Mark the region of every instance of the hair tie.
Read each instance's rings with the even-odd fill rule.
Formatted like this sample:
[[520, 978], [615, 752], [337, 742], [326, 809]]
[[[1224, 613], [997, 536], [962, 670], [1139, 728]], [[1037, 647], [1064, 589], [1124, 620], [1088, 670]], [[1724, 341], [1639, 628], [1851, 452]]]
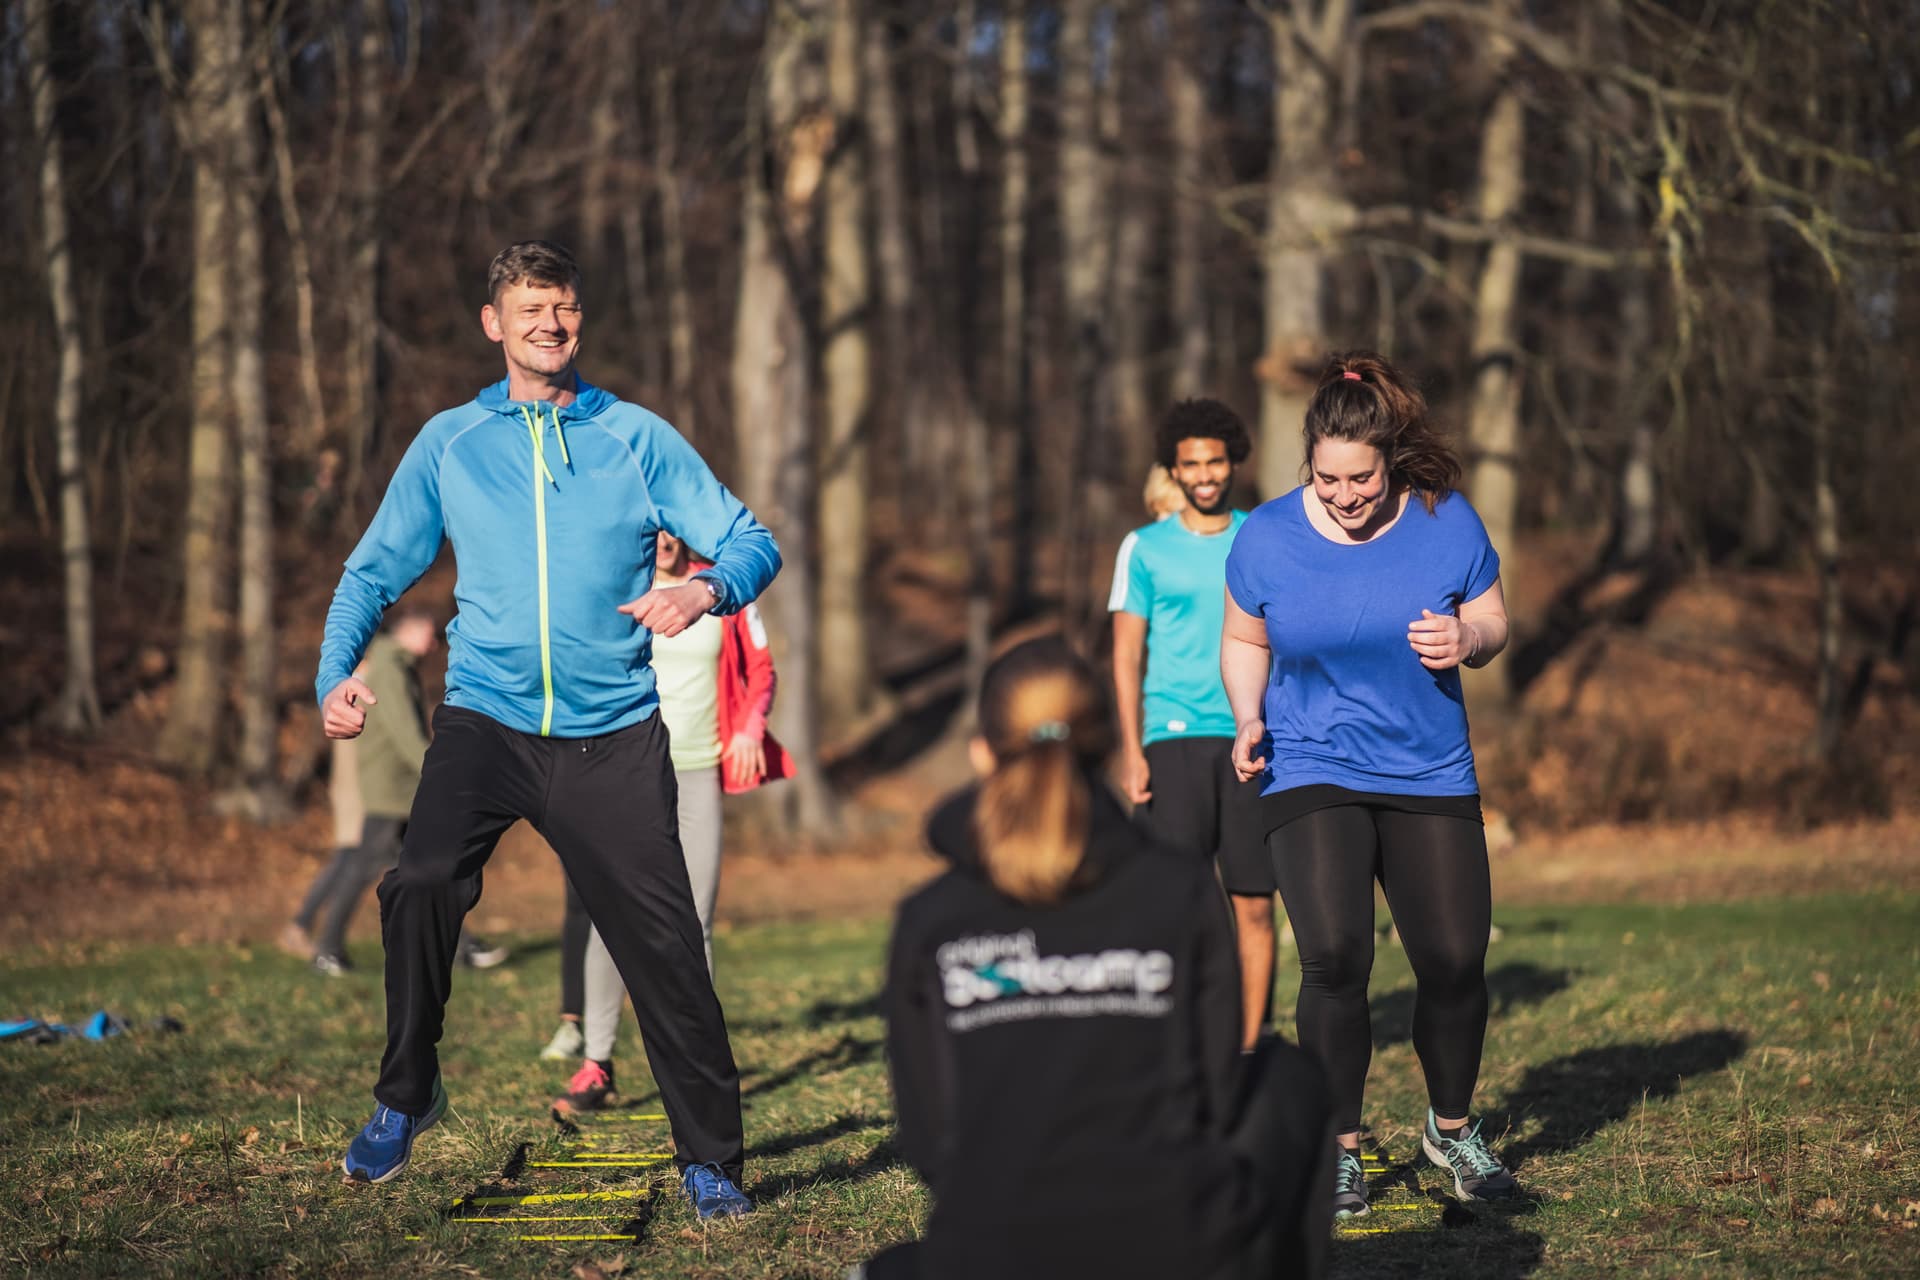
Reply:
[[1346, 380], [1363, 381], [1361, 373], [1351, 370], [1344, 370], [1341, 377]]
[[1062, 720], [1048, 720], [1035, 725], [1028, 734], [1029, 741], [1034, 743], [1053, 742], [1065, 742], [1069, 737], [1069, 726]]

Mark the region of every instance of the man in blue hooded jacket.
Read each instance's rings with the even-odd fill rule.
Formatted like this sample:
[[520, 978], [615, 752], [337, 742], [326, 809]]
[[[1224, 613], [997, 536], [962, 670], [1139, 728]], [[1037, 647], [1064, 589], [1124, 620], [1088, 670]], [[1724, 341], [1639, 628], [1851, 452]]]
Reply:
[[[675, 784], [649, 663], [651, 635], [674, 636], [706, 612], [735, 613], [764, 591], [781, 566], [774, 539], [664, 420], [583, 381], [575, 371], [581, 331], [581, 272], [564, 247], [533, 240], [510, 246], [493, 260], [481, 325], [503, 352], [508, 375], [466, 404], [431, 418], [404, 454], [370, 526], [347, 562], [328, 614], [316, 686], [328, 735], [352, 738], [381, 707], [352, 671], [385, 610], [428, 569], [445, 539], [455, 551], [457, 615], [447, 627], [448, 676], [399, 861], [378, 889], [385, 946], [388, 1038], [370, 1120], [342, 1161], [351, 1180], [382, 1183], [406, 1169], [413, 1140], [446, 1111], [437, 1055], [461, 922], [480, 896], [482, 868], [506, 828], [524, 818], [554, 847], [626, 980], [672, 1132], [684, 1186], [701, 1219], [752, 1211], [740, 1187], [743, 1152], [738, 1073], [703, 955], [701, 932], [677, 835]], [[663, 528], [713, 552], [713, 566], [682, 586], [653, 589], [655, 532]]]

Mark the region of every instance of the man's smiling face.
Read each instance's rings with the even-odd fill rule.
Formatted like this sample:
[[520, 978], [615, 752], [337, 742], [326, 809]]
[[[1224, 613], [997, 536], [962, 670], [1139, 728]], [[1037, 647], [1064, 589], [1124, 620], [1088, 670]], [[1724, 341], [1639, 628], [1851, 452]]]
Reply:
[[506, 286], [495, 302], [482, 309], [483, 326], [491, 340], [501, 344], [510, 373], [532, 382], [551, 383], [570, 373], [579, 350], [582, 308], [572, 287], [519, 283]]

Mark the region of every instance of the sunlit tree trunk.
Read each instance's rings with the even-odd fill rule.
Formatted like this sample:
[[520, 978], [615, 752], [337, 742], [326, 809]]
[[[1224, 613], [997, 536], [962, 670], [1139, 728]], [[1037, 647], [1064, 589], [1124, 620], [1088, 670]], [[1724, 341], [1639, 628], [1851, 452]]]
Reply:
[[867, 19], [859, 0], [833, 0], [828, 52], [828, 95], [834, 122], [834, 146], [825, 181], [825, 248], [822, 290], [826, 425], [820, 459], [820, 708], [828, 738], [839, 737], [856, 724], [867, 709], [872, 682], [865, 586], [868, 566], [869, 439], [872, 386], [870, 326], [872, 314], [867, 229], [869, 197], [862, 102], [862, 29]]
[[59, 370], [54, 409], [59, 477], [61, 541], [64, 570], [66, 667], [62, 687], [51, 712], [51, 722], [60, 732], [76, 735], [92, 733], [102, 720], [95, 678], [91, 539], [90, 520], [85, 491], [80, 428], [83, 366], [82, 339], [66, 208], [66, 190], [55, 110], [57, 95], [51, 62], [48, 0], [26, 0], [27, 67], [34, 127], [39, 144], [42, 245], [46, 255], [49, 292], [59, 350]]
[[1208, 212], [1203, 203], [1205, 174], [1206, 102], [1204, 88], [1195, 68], [1199, 65], [1201, 0], [1170, 0], [1171, 38], [1166, 54], [1166, 84], [1171, 108], [1173, 189], [1171, 203], [1170, 289], [1169, 312], [1177, 355], [1170, 386], [1175, 399], [1201, 395], [1208, 384], [1211, 349], [1205, 290], [1204, 258]]
[[1059, 39], [1061, 135], [1059, 189], [1063, 273], [1074, 404], [1071, 440], [1061, 519], [1062, 609], [1068, 630], [1077, 632], [1088, 618], [1091, 537], [1100, 517], [1108, 470], [1099, 437], [1112, 335], [1106, 310], [1111, 251], [1107, 203], [1109, 188], [1101, 151], [1094, 65], [1097, 0], [1065, 0]]
[[[1517, 308], [1522, 252], [1506, 232], [1518, 210], [1524, 189], [1525, 115], [1518, 85], [1511, 76], [1513, 44], [1501, 34], [1489, 35], [1487, 53], [1495, 93], [1481, 134], [1479, 212], [1481, 223], [1497, 230], [1480, 269], [1471, 354], [1473, 374], [1467, 433], [1472, 466], [1469, 492], [1496, 549], [1512, 549], [1518, 518], [1520, 405], [1519, 348]], [[1480, 699], [1504, 697], [1509, 664], [1497, 664], [1468, 673], [1474, 695]], [[1503, 573], [1503, 586], [1510, 607], [1517, 595], [1510, 566]], [[1512, 0], [1502, 0], [1501, 14], [1514, 17]]]
[[668, 376], [674, 422], [690, 441], [699, 442], [697, 411], [693, 389], [694, 331], [686, 268], [686, 246], [682, 185], [678, 170], [678, 134], [674, 71], [669, 61], [654, 70], [652, 82], [656, 179], [661, 207], [662, 265], [668, 304]]
[[[1108, 410], [1102, 423], [1121, 468], [1119, 491], [1132, 493], [1153, 461], [1153, 414], [1149, 347], [1152, 324], [1160, 299], [1149, 291], [1148, 267], [1155, 240], [1154, 199], [1132, 165], [1113, 173], [1107, 200], [1114, 210], [1107, 308], [1113, 337]], [[1125, 87], [1143, 81], [1153, 65], [1144, 48], [1145, 16], [1139, 3], [1122, 4], [1117, 11], [1102, 129], [1105, 152], [1113, 156], [1125, 155], [1129, 138], [1144, 130], [1147, 123], [1139, 118], [1139, 94], [1126, 94]], [[1097, 538], [1106, 530], [1097, 524], [1092, 531]]]
[[288, 240], [288, 263], [294, 294], [303, 421], [298, 435], [300, 451], [310, 457], [317, 455], [325, 440], [327, 425], [324, 397], [320, 380], [312, 249], [296, 183], [296, 172], [286, 115], [280, 101], [281, 71], [269, 51], [263, 49], [257, 74], [258, 93], [265, 108], [279, 205]]
[[1342, 97], [1332, 79], [1351, 37], [1352, 0], [1301, 0], [1286, 9], [1272, 8], [1269, 19], [1276, 69], [1274, 104], [1275, 151], [1268, 182], [1267, 217], [1263, 247], [1264, 353], [1260, 362], [1261, 404], [1257, 468], [1262, 497], [1271, 498], [1301, 482], [1303, 417], [1328, 343], [1326, 261], [1331, 235], [1343, 206], [1334, 187], [1332, 107]]
[[380, 277], [383, 263], [382, 208], [384, 174], [382, 164], [387, 127], [388, 26], [391, 11], [387, 0], [361, 0], [353, 102], [354, 129], [350, 161], [345, 273], [338, 283], [345, 315], [344, 387], [345, 491], [349, 513], [361, 500], [371, 451], [380, 434]]
[[[997, 213], [1000, 417], [1012, 439], [1013, 542], [1018, 547], [1033, 548], [1038, 532], [1036, 451], [1030, 428], [1031, 369], [1027, 339], [1026, 251], [1030, 176], [1028, 149], [1028, 33], [1026, 0], [1003, 0], [997, 130], [1000, 147], [1000, 176]], [[1024, 612], [1030, 598], [1030, 573], [1018, 570], [1011, 575], [1010, 607], [1017, 613]], [[983, 671], [985, 651], [972, 656], [972, 661]]]
[[193, 68], [183, 109], [193, 168], [192, 412], [183, 557], [181, 627], [171, 708], [156, 749], [161, 757], [194, 777], [211, 773], [227, 716], [224, 658], [231, 578], [227, 541], [232, 502], [227, 458], [231, 448], [230, 395], [231, 298], [230, 131], [226, 123], [237, 95], [237, 56], [224, 15], [231, 0], [189, 0], [183, 11], [192, 42]]
[[[250, 817], [261, 821], [281, 818], [289, 808], [277, 775], [278, 715], [272, 512], [272, 463], [264, 352], [266, 266], [262, 244], [261, 208], [266, 186], [252, 110], [251, 79], [247, 91], [234, 93], [226, 123], [234, 177], [227, 189], [232, 203], [232, 340], [231, 387], [239, 465], [239, 623], [241, 670], [238, 782]], [[226, 13], [234, 48], [244, 49], [248, 32], [239, 0], [230, 0]]]
[[742, 207], [741, 267], [732, 362], [733, 409], [744, 488], [754, 508], [781, 542], [785, 568], [764, 603], [778, 643], [785, 647], [773, 727], [794, 757], [797, 773], [789, 795], [796, 827], [812, 835], [827, 832], [835, 822], [834, 803], [820, 763], [818, 729], [818, 634], [812, 553], [815, 488], [809, 339], [788, 265], [806, 242], [820, 159], [819, 132], [800, 120], [799, 62], [805, 55], [805, 5], [779, 0], [768, 15], [763, 69], [750, 113], [750, 145]]

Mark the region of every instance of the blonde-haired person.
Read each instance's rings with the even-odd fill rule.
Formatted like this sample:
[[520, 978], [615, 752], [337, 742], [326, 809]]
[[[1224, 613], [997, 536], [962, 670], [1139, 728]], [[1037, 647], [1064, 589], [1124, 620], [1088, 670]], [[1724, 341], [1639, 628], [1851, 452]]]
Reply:
[[1321, 1062], [1333, 1092], [1338, 1153], [1333, 1206], [1336, 1216], [1364, 1216], [1370, 1206], [1358, 1146], [1364, 1087], [1372, 1046], [1367, 989], [1373, 958], [1375, 880], [1384, 892], [1418, 988], [1411, 1038], [1429, 1091], [1421, 1149], [1451, 1177], [1459, 1199], [1494, 1200], [1515, 1197], [1518, 1185], [1469, 1120], [1489, 1012], [1484, 967], [1492, 911], [1488, 856], [1459, 668], [1489, 663], [1509, 639], [1497, 554], [1479, 517], [1457, 489], [1461, 463], [1429, 421], [1425, 401], [1407, 377], [1378, 355], [1360, 350], [1331, 358], [1309, 403], [1304, 422], [1308, 482], [1250, 514], [1229, 556], [1220, 668], [1237, 726], [1232, 761], [1242, 779], [1265, 778], [1267, 848], [1221, 863], [1227, 889], [1277, 884], [1296, 934], [1301, 973], [1296, 1020], [1301, 1044]]
[[1059, 640], [1037, 640], [1012, 649], [987, 671], [971, 759], [984, 780], [941, 805], [930, 821], [929, 839], [952, 867], [901, 905], [891, 944], [884, 1007], [901, 1150], [932, 1191], [934, 1206], [924, 1239], [893, 1247], [853, 1274], [879, 1280], [895, 1277], [1182, 1277], [1318, 1275], [1325, 1257], [1329, 1135], [1324, 1085], [1309, 1058], [1276, 1039], [1241, 1054], [1239, 974], [1229, 908], [1208, 863], [1161, 847], [1132, 823], [1100, 774], [1115, 737], [1099, 681]]
[[1143, 503], [1150, 517], [1158, 522], [1177, 515], [1189, 505], [1184, 492], [1167, 467], [1157, 461], [1149, 470], [1142, 492]]

